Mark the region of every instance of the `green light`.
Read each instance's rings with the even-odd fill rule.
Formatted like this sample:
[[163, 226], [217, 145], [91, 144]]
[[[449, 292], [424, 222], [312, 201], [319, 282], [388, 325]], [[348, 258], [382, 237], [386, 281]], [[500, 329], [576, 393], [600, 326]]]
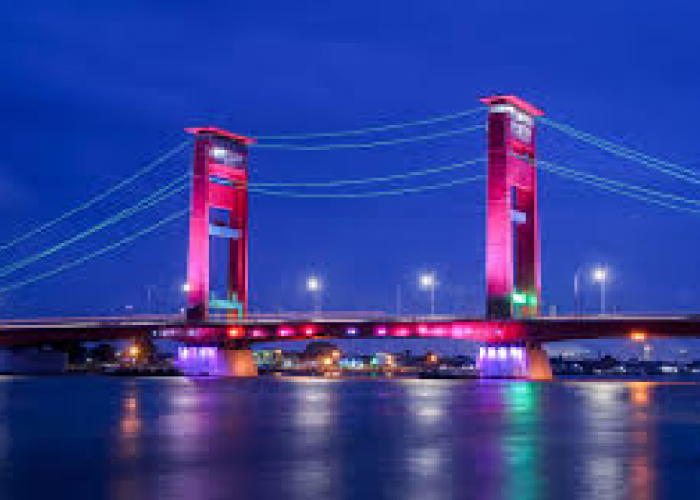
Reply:
[[538, 302], [537, 297], [533, 295], [530, 295], [528, 299], [529, 305], [534, 306], [536, 306]]
[[527, 303], [527, 298], [526, 294], [518, 292], [513, 292], [512, 295], [512, 299], [513, 303], [523, 305]]

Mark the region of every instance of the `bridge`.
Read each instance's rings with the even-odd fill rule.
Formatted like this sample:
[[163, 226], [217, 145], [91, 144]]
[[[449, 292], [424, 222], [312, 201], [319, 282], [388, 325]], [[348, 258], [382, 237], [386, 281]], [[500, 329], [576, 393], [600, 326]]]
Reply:
[[[13, 371], [15, 357], [19, 367], [25, 348], [45, 344], [144, 338], [168, 339], [179, 343], [178, 360], [185, 372], [251, 376], [257, 374], [250, 349], [252, 344], [279, 340], [393, 338], [443, 338], [482, 341], [478, 362], [483, 376], [511, 376], [538, 379], [552, 378], [548, 360], [542, 344], [577, 339], [628, 337], [637, 338], [700, 337], [700, 316], [626, 316], [614, 315], [542, 317], [541, 312], [540, 242], [537, 206], [537, 170], [536, 127], [544, 113], [518, 97], [497, 95], [480, 100], [488, 112], [487, 174], [486, 315], [482, 318], [439, 316], [417, 317], [337, 314], [281, 315], [253, 315], [248, 313], [248, 193], [256, 188], [248, 182], [248, 154], [256, 140], [213, 127], [185, 129], [195, 137], [189, 214], [189, 241], [186, 291], [188, 303], [184, 314], [94, 318], [49, 318], [0, 322], [0, 347], [7, 351], [0, 359], [0, 371]], [[223, 238], [228, 244], [226, 298], [215, 299], [210, 289], [210, 238]]]

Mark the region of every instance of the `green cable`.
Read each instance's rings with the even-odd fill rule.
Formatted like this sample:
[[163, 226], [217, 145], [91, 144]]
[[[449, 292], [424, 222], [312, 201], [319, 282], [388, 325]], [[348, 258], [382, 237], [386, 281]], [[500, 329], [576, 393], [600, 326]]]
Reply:
[[371, 177], [367, 178], [320, 182], [292, 182], [270, 183], [262, 182], [251, 183], [250, 186], [255, 187], [329, 187], [364, 184], [394, 180], [427, 175], [462, 168], [468, 165], [472, 165], [486, 160], [484, 158], [478, 158], [478, 159], [455, 163], [446, 166], [417, 171], [414, 171], [402, 174], [395, 174], [382, 177]]
[[190, 176], [186, 175], [168, 184], [132, 207], [121, 211], [98, 224], [84, 231], [49, 248], [4, 267], [0, 269], [0, 277], [4, 277], [14, 272], [53, 254], [101, 230], [119, 222], [164, 200], [185, 189], [187, 184], [177, 187], [176, 184], [181, 183], [183, 179]]
[[105, 247], [71, 262], [62, 265], [52, 270], [28, 279], [5, 286], [0, 289], [0, 293], [4, 293], [13, 290], [29, 285], [53, 276], [93, 259], [108, 252], [116, 249], [141, 237], [154, 231], [160, 227], [185, 215], [189, 212], [189, 208], [175, 213], [140, 231]]
[[366, 143], [329, 144], [316, 146], [310, 145], [295, 145], [275, 143], [268, 144], [262, 143], [257, 143], [252, 147], [259, 148], [269, 148], [305, 151], [314, 151], [347, 148], [361, 149], [405, 143], [429, 140], [442, 137], [451, 136], [478, 130], [485, 129], [486, 125], [478, 125], [470, 127], [423, 135], [390, 140], [377, 141]]
[[140, 170], [108, 189], [104, 192], [96, 196], [56, 218], [39, 226], [20, 236], [0, 246], [0, 251], [7, 250], [28, 239], [50, 228], [76, 214], [86, 210], [101, 201], [105, 199], [115, 192], [130, 184], [139, 178], [153, 170], [167, 160], [183, 150], [192, 140], [188, 139], [149, 163]]
[[611, 192], [659, 206], [677, 211], [696, 214], [700, 214], [700, 210], [674, 205], [669, 203], [640, 194], [630, 192], [610, 185], [604, 182], [589, 179], [576, 173], [568, 172], [565, 170], [544, 165], [544, 170], [576, 181], [591, 185], [603, 190]]
[[366, 198], [384, 196], [398, 195], [436, 190], [453, 186], [477, 181], [485, 178], [484, 174], [473, 177], [453, 180], [453, 181], [411, 188], [404, 188], [393, 190], [368, 192], [362, 193], [338, 193], [334, 194], [326, 193], [306, 193], [283, 191], [272, 191], [263, 189], [249, 188], [250, 193], [297, 198]]
[[700, 179], [696, 178], [700, 173], [694, 171], [665, 161], [654, 158], [644, 154], [595, 137], [593, 135], [578, 131], [570, 127], [552, 121], [541, 117], [539, 120], [564, 133], [570, 136], [609, 152], [618, 156], [641, 164], [676, 178], [692, 183], [700, 185]]
[[554, 164], [543, 160], [538, 160], [538, 164], [559, 169], [563, 171], [567, 171], [573, 174], [588, 178], [595, 181], [607, 183], [622, 188], [624, 188], [642, 192], [650, 195], [690, 204], [696, 205], [700, 205], [700, 200], [692, 199], [673, 194], [655, 190], [617, 180], [607, 178], [593, 174], [586, 173], [573, 169]]
[[406, 122], [403, 123], [372, 127], [361, 129], [332, 132], [313, 133], [293, 135], [261, 136], [252, 135], [253, 138], [264, 140], [282, 140], [305, 139], [321, 137], [339, 137], [353, 135], [359, 135], [390, 130], [393, 130], [416, 126], [428, 125], [453, 120], [478, 113], [486, 108], [480, 107], [474, 109], [440, 116], [428, 119]]

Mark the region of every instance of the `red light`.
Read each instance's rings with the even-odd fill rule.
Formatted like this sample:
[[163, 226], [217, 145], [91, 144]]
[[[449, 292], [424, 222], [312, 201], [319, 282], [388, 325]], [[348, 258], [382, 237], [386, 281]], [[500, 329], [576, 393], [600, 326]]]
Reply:
[[394, 335], [397, 336], [404, 337], [409, 335], [409, 331], [408, 328], [404, 327], [399, 327], [394, 331]]
[[310, 325], [306, 326], [305, 326], [303, 330], [305, 335], [309, 336], [313, 336], [316, 332], [316, 330], [314, 326]]
[[242, 336], [243, 332], [242, 328], [236, 327], [230, 327], [228, 330], [228, 336], [231, 338], [237, 338]]
[[417, 329], [417, 330], [420, 335], [426, 335], [429, 333], [426, 325], [419, 325]]

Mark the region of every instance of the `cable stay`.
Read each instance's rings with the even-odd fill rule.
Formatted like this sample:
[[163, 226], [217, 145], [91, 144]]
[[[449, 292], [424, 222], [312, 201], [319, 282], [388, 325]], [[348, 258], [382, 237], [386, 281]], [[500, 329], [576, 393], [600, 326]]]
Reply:
[[51, 247], [9, 265], [0, 268], [0, 277], [4, 277], [16, 271], [24, 268], [63, 249], [84, 239], [93, 234], [130, 217], [186, 189], [188, 185], [183, 183], [190, 175], [185, 175], [168, 184], [133, 206], [127, 209], [123, 210], [88, 229]]
[[364, 149], [392, 145], [430, 140], [445, 137], [458, 135], [474, 131], [487, 129], [485, 124], [473, 126], [429, 134], [388, 140], [376, 141], [364, 143], [342, 143], [319, 145], [303, 145], [276, 143], [257, 143], [251, 146], [255, 148], [263, 148], [302, 151], [317, 151], [339, 149]]
[[161, 227], [182, 217], [188, 214], [189, 209], [184, 209], [173, 214], [131, 235], [98, 250], [73, 261], [64, 264], [54, 269], [35, 276], [0, 288], [0, 293], [4, 293], [38, 282], [56, 275], [62, 272], [78, 266], [106, 253], [113, 251], [144, 236], [153, 232]]
[[485, 110], [484, 106], [473, 109], [426, 119], [366, 128], [331, 132], [326, 132], [299, 134], [275, 135], [260, 135], [250, 134], [258, 140], [288, 140], [311, 139], [325, 137], [341, 137], [346, 136], [361, 135], [392, 130], [396, 130], [410, 127], [430, 125], [459, 119], [464, 117], [473, 115]]
[[166, 161], [184, 150], [191, 142], [189, 138], [147, 164], [141, 169], [100, 194], [94, 197], [66, 212], [54, 219], [38, 226], [24, 234], [4, 244], [0, 245], [0, 251], [5, 251], [30, 238], [45, 231], [59, 223], [75, 215], [88, 209], [107, 198], [114, 193], [127, 186], [155, 169]]
[[446, 182], [415, 187], [401, 188], [393, 190], [378, 191], [359, 193], [308, 193], [284, 191], [276, 191], [251, 187], [248, 192], [266, 195], [296, 198], [335, 198], [339, 199], [346, 198], [370, 198], [384, 196], [392, 196], [430, 191], [446, 188], [462, 184], [470, 183], [485, 179], [485, 175], [478, 175], [471, 177], [458, 179]]
[[700, 214], [700, 209], [696, 209], [678, 205], [660, 199], [658, 198], [672, 199], [672, 200], [700, 205], [700, 200], [693, 200], [663, 192], [652, 190], [638, 186], [602, 177], [596, 175], [588, 174], [569, 168], [559, 166], [543, 160], [538, 160], [538, 168], [572, 180], [593, 186], [605, 191], [611, 192], [676, 211], [696, 214]]
[[320, 187], [334, 187], [350, 185], [357, 185], [390, 181], [428, 175], [463, 168], [467, 166], [486, 161], [486, 157], [477, 159], [453, 163], [449, 165], [422, 170], [411, 171], [401, 174], [395, 174], [379, 177], [371, 177], [355, 179], [350, 179], [330, 181], [308, 182], [257, 182], [248, 184], [252, 187], [260, 188], [275, 187], [307, 187], [311, 188]]
[[700, 172], [663, 160], [650, 156], [622, 145], [611, 142], [585, 132], [579, 131], [567, 125], [555, 122], [541, 116], [538, 121], [540, 121], [565, 134], [618, 156], [641, 164], [681, 180], [695, 184], [700, 185]]

